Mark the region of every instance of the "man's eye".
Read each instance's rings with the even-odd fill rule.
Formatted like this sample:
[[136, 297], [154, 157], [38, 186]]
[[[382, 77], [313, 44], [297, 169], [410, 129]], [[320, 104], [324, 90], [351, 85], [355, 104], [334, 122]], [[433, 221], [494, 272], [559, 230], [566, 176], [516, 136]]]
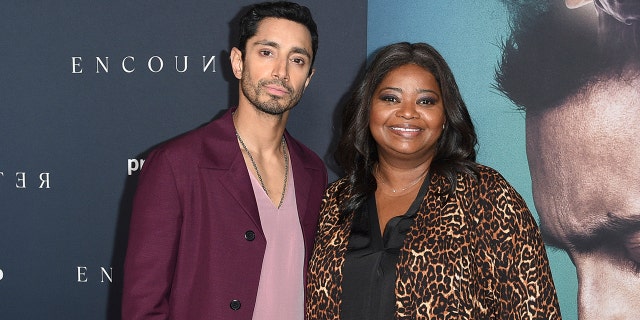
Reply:
[[635, 263], [640, 265], [640, 231], [631, 234], [626, 237], [624, 245], [625, 245], [627, 253], [630, 259], [634, 261]]
[[272, 55], [272, 52], [268, 50], [262, 50], [261, 49], [260, 54], [264, 56], [268, 56]]
[[295, 58], [291, 59], [292, 62], [296, 64], [303, 65], [305, 64], [305, 60], [301, 58]]

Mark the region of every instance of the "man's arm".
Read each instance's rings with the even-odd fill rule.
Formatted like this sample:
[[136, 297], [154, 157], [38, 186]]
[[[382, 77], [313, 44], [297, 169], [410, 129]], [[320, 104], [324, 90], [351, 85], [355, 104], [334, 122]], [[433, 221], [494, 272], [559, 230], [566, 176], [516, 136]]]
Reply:
[[182, 219], [179, 195], [177, 189], [173, 169], [165, 155], [162, 151], [152, 153], [147, 159], [141, 173], [134, 201], [130, 225], [129, 237], [124, 270], [124, 285], [122, 307], [122, 320], [157, 319], [168, 319], [170, 295], [176, 260]]

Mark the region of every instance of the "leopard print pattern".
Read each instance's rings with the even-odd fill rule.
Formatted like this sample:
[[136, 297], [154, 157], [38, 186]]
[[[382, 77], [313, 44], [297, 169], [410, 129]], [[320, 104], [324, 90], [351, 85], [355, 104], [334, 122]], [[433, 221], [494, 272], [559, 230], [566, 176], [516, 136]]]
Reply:
[[[498, 172], [488, 167], [478, 165], [479, 179], [459, 173], [453, 197], [447, 193], [448, 183], [444, 177], [433, 174], [428, 191], [401, 250], [397, 267], [396, 294], [396, 319], [561, 319], [557, 298], [544, 246], [535, 221], [522, 198]], [[306, 313], [307, 319], [340, 319], [342, 268], [353, 217], [349, 216], [343, 222], [338, 219], [338, 204], [348, 197], [345, 178], [333, 183], [327, 191], [322, 204], [320, 223], [312, 258], [309, 266], [307, 290], [308, 298]]]

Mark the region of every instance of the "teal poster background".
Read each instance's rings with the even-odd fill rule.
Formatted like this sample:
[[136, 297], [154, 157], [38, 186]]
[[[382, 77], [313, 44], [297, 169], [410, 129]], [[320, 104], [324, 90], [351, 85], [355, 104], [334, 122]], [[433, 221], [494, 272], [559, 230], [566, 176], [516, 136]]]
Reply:
[[[444, 57], [450, 65], [475, 124], [479, 139], [478, 162], [493, 167], [503, 174], [525, 199], [529, 208], [537, 218], [533, 200], [525, 143], [525, 114], [517, 110], [513, 103], [493, 88], [495, 71], [501, 55], [500, 43], [509, 35], [509, 12], [502, 2], [493, 0], [477, 1], [453, 0], [449, 1], [369, 0], [367, 48], [369, 54], [382, 46], [400, 41], [417, 42], [426, 42], [434, 46]], [[577, 319], [577, 280], [575, 268], [565, 251], [547, 247], [548, 254], [558, 295], [563, 319]]]

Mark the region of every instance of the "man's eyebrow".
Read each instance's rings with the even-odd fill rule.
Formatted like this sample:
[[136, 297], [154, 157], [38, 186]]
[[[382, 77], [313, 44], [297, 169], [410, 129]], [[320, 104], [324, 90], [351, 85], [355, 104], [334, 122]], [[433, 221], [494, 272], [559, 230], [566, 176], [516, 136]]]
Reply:
[[595, 228], [590, 230], [585, 230], [581, 233], [568, 235], [567, 238], [568, 243], [559, 239], [545, 227], [541, 225], [541, 231], [546, 244], [561, 249], [566, 249], [569, 247], [580, 252], [590, 252], [599, 247], [605, 244], [617, 244], [623, 242], [625, 237], [640, 230], [640, 215], [628, 217], [621, 217], [612, 212], [608, 212], [606, 220]]
[[268, 46], [276, 48], [280, 48], [280, 46], [277, 42], [266, 40], [258, 40], [254, 42], [254, 45], [261, 45]]
[[307, 56], [307, 58], [311, 59], [311, 54], [304, 48], [299, 47], [295, 47], [290, 51], [293, 53], [301, 54]]
[[[280, 44], [276, 42], [267, 40], [259, 40], [253, 43], [257, 45], [262, 45], [272, 47], [277, 49], [281, 48]], [[294, 53], [306, 55], [310, 60], [311, 56], [310, 52], [304, 48], [300, 47], [293, 47], [290, 53]]]

